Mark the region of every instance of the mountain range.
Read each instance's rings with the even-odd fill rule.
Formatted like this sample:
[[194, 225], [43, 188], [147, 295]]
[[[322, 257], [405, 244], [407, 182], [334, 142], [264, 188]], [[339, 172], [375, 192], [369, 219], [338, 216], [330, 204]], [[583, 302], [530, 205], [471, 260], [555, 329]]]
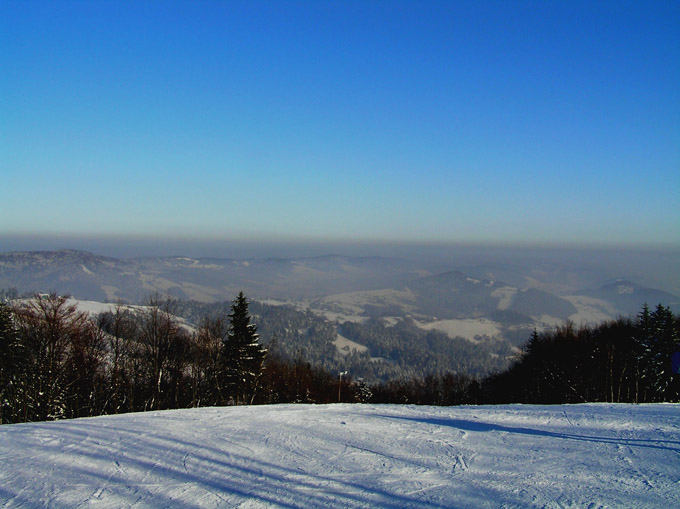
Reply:
[[[189, 327], [197, 325], [206, 313], [223, 312], [240, 290], [252, 301], [252, 310], [264, 344], [275, 342], [292, 357], [303, 351], [310, 362], [373, 381], [447, 370], [461, 370], [478, 375], [504, 367], [534, 330], [542, 330], [571, 321], [578, 325], [593, 325], [616, 317], [636, 315], [646, 301], [652, 308], [661, 302], [677, 311], [679, 299], [675, 295], [620, 279], [560, 293], [555, 288], [574, 288], [573, 281], [583, 281], [583, 274], [568, 270], [562, 265], [546, 264], [523, 271], [509, 266], [488, 266], [473, 274], [456, 268], [454, 264], [429, 264], [417, 259], [381, 257], [355, 257], [334, 255], [302, 258], [267, 258], [233, 259], [176, 257], [113, 258], [75, 250], [0, 253], [0, 296], [12, 297], [51, 292], [75, 297], [81, 310], [95, 314], [109, 309], [111, 303], [145, 304], [153, 293], [180, 299], [178, 318]], [[501, 281], [497, 274], [506, 275], [513, 283]]]
[[504, 323], [525, 322], [527, 317], [557, 321], [572, 319], [583, 320], [587, 314], [610, 316], [636, 314], [645, 302], [652, 306], [661, 303], [677, 308], [680, 298], [665, 291], [649, 288], [623, 279], [561, 295], [546, 291], [533, 274], [529, 285], [521, 287], [492, 279], [474, 277], [458, 270], [436, 272], [437, 268], [409, 259], [381, 257], [352, 257], [335, 255], [301, 258], [271, 258], [237, 259], [174, 257], [113, 258], [75, 250], [0, 253], [0, 288], [16, 288], [20, 293], [53, 291], [78, 298], [106, 302], [142, 302], [153, 292], [178, 298], [203, 302], [230, 300], [240, 291], [259, 300], [305, 301], [320, 309], [364, 316], [401, 316], [409, 314], [436, 319], [488, 318]]
[[113, 258], [75, 250], [0, 253], [0, 287], [16, 287], [20, 292], [53, 291], [70, 294], [79, 298], [106, 301], [124, 300], [133, 302], [143, 300], [153, 291], [179, 298], [210, 302], [228, 299], [242, 290], [259, 298], [304, 299], [335, 293], [375, 288], [409, 280], [419, 275], [408, 261], [375, 257], [357, 257], [327, 256], [291, 259], [276, 258], [236, 260], [232, 259], [175, 257]]

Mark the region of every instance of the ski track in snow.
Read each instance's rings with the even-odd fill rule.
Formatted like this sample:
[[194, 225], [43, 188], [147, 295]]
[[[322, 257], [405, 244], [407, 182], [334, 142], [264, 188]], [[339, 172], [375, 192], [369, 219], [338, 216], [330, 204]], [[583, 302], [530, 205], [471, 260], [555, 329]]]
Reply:
[[289, 405], [193, 409], [112, 416], [67, 421], [0, 426], [0, 507], [273, 507], [296, 508], [333, 507], [680, 507], [680, 405], [622, 405], [430, 407], [346, 404], [342, 405]]

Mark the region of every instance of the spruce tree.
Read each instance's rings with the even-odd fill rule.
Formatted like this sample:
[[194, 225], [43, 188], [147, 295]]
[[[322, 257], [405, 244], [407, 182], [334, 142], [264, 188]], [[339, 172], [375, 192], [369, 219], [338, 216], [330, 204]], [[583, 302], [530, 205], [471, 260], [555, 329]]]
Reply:
[[228, 333], [223, 348], [223, 360], [226, 385], [236, 404], [243, 403], [252, 403], [263, 368], [266, 351], [258, 342], [259, 337], [256, 325], [252, 323], [247, 300], [241, 291], [230, 307], [232, 312], [228, 315], [230, 319]]
[[21, 418], [22, 395], [24, 387], [26, 363], [24, 357], [24, 353], [14, 321], [11, 309], [7, 304], [0, 302], [0, 424], [19, 422]]
[[658, 400], [665, 401], [674, 400], [677, 396], [670, 393], [673, 378], [672, 367], [672, 357], [674, 352], [680, 350], [680, 335], [675, 318], [670, 308], [659, 304], [650, 316], [652, 328], [650, 342], [651, 350], [649, 358], [650, 366], [653, 377], [651, 381]]
[[634, 339], [636, 359], [636, 369], [637, 381], [635, 402], [646, 402], [653, 392], [653, 386], [654, 374], [652, 368], [652, 360], [654, 356], [653, 333], [653, 329], [651, 313], [646, 302], [637, 317], [636, 328], [636, 334]]

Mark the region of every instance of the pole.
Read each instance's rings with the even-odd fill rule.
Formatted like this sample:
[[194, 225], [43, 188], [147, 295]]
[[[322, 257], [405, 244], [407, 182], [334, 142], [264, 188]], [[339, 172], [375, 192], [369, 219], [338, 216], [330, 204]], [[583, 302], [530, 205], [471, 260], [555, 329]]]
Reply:
[[341, 393], [342, 377], [347, 374], [347, 371], [344, 371], [339, 373], [339, 377], [338, 396], [338, 401], [340, 404], [341, 400]]

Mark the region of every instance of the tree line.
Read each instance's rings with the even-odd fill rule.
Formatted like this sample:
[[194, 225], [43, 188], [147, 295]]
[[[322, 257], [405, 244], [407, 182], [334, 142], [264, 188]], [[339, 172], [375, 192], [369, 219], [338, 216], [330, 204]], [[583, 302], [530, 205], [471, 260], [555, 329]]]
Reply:
[[184, 326], [173, 314], [173, 300], [153, 296], [142, 310], [118, 305], [113, 311], [100, 314], [95, 320], [64, 298], [55, 294], [38, 296], [15, 306], [0, 303], [0, 419], [2, 423], [35, 421], [137, 411], [211, 405], [252, 403], [261, 386], [266, 350], [259, 343], [255, 325], [250, 322], [247, 299], [241, 293], [233, 302], [229, 313], [217, 318], [205, 319], [196, 331]]
[[652, 311], [646, 304], [636, 317], [611, 320], [596, 326], [576, 327], [571, 323], [540, 333], [534, 331], [524, 345], [521, 353], [507, 369], [481, 378], [476, 378], [464, 373], [446, 373], [389, 381], [372, 387], [374, 402], [444, 405], [469, 404], [566, 404], [592, 402], [633, 403], [680, 402], [680, 316], [674, 314], [669, 307], [659, 305]]
[[14, 303], [0, 302], [0, 423], [28, 422], [164, 409], [246, 404], [362, 402], [369, 401], [370, 392], [367, 385], [353, 382], [349, 377], [341, 378], [320, 366], [312, 365], [301, 353], [291, 357], [274, 341], [266, 348], [260, 344], [257, 326], [253, 323], [247, 299], [241, 292], [228, 308], [199, 317], [197, 327], [188, 327], [176, 314], [180, 301], [153, 295], [144, 306], [116, 305], [113, 310], [91, 317], [69, 302], [68, 297], [53, 294], [41, 295]]
[[680, 397], [680, 367], [680, 318], [661, 304], [651, 311], [646, 305], [636, 318], [622, 318], [591, 327], [576, 327], [570, 324], [530, 336], [522, 352], [508, 369], [480, 378], [466, 371], [453, 372], [444, 370], [422, 377], [400, 377], [370, 385], [310, 363], [301, 350], [292, 355], [271, 341], [266, 350], [260, 343], [256, 324], [252, 323], [248, 300], [241, 292], [228, 308], [199, 318], [197, 327], [187, 327], [175, 313], [176, 301], [154, 295], [144, 307], [118, 306], [93, 318], [69, 304], [68, 298], [53, 294], [40, 296], [15, 304], [0, 303], [0, 422], [9, 423], [81, 417], [137, 411], [236, 404], [360, 402], [446, 405], [488, 403], [577, 403], [589, 401], [636, 402], [678, 401]]
[[506, 371], [486, 379], [483, 384], [482, 401], [529, 403], [546, 403], [621, 402], [636, 403], [680, 401], [680, 316], [674, 314], [669, 307], [659, 305], [652, 311], [646, 304], [636, 317], [611, 320], [594, 327], [576, 327], [570, 323], [541, 334], [534, 332], [526, 343], [522, 357]]

